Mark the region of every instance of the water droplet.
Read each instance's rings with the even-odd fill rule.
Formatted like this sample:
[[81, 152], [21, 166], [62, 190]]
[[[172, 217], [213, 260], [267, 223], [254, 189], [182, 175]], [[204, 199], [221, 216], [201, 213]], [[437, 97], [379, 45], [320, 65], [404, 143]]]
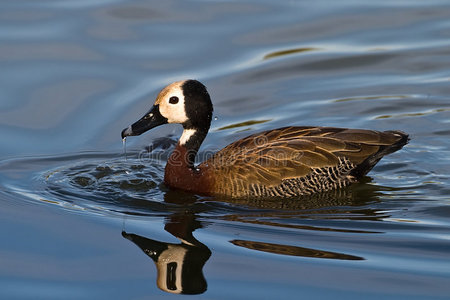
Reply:
[[122, 140], [123, 144], [123, 148], [125, 159], [126, 160], [127, 160], [127, 156], [126, 145], [126, 138], [125, 136]]

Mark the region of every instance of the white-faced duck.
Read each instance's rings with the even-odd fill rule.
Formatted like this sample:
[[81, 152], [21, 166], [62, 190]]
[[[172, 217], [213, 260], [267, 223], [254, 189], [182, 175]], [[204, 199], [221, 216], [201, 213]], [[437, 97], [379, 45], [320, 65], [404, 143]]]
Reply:
[[260, 132], [234, 142], [224, 148], [205, 161], [195, 166], [194, 162], [199, 148], [208, 132], [212, 118], [213, 108], [209, 93], [203, 84], [195, 80], [185, 80], [170, 84], [159, 93], [153, 106], [141, 119], [122, 131], [122, 138], [139, 135], [157, 126], [169, 123], [180, 123], [184, 130], [165, 168], [164, 184], [172, 188], [207, 195], [224, 195], [234, 197], [293, 197], [321, 192], [343, 187], [355, 182], [368, 173], [382, 157], [400, 149], [408, 142], [408, 135], [400, 131], [379, 131], [330, 127], [292, 126]]

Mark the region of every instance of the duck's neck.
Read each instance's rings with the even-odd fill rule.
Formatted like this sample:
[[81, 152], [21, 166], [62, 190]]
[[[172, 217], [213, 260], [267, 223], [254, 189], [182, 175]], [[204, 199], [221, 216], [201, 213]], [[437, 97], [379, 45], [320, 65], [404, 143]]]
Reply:
[[165, 169], [164, 181], [166, 185], [176, 188], [188, 191], [202, 192], [206, 192], [208, 187], [210, 184], [209, 179], [203, 174], [206, 170], [196, 169], [194, 166], [195, 158], [199, 148], [207, 133], [207, 130], [191, 129], [185, 129], [173, 152], [170, 156]]
[[178, 142], [175, 150], [170, 157], [168, 163], [175, 163], [180, 166], [187, 168], [194, 168], [195, 158], [200, 147], [207, 134], [208, 130], [197, 128], [185, 128]]

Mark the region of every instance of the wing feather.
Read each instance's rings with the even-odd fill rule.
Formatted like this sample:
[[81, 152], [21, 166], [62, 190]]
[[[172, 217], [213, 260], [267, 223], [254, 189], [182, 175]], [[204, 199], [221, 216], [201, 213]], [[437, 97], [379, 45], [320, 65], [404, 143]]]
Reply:
[[231, 184], [250, 185], [254, 183], [269, 186], [279, 185], [283, 179], [304, 177], [311, 173], [312, 169], [337, 166], [340, 158], [344, 157], [354, 164], [357, 165], [378, 152], [384, 146], [391, 145], [401, 138], [392, 133], [367, 130], [326, 127], [287, 127], [254, 134], [230, 144], [218, 152], [211, 158], [203, 163], [212, 168], [223, 185]]

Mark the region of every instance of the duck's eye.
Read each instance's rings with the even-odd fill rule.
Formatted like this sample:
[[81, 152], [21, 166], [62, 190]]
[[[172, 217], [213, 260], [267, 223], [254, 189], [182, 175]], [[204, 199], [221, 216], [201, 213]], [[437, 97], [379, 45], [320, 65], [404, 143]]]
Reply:
[[169, 103], [172, 104], [177, 104], [179, 100], [179, 98], [175, 96], [173, 96], [169, 99]]

